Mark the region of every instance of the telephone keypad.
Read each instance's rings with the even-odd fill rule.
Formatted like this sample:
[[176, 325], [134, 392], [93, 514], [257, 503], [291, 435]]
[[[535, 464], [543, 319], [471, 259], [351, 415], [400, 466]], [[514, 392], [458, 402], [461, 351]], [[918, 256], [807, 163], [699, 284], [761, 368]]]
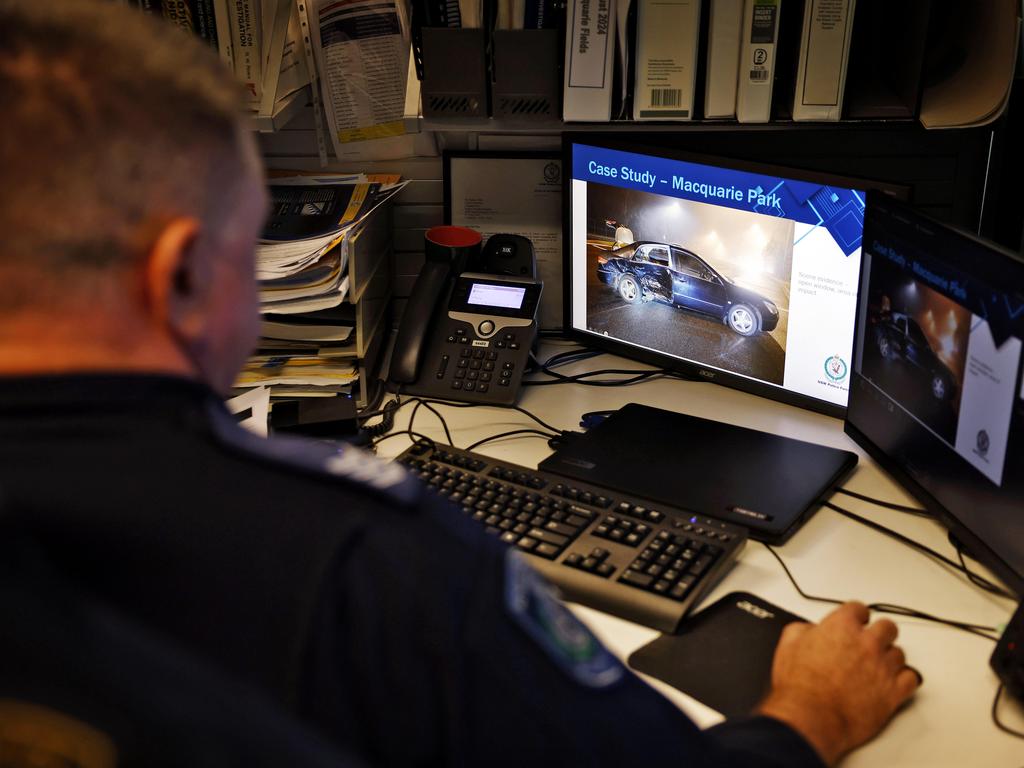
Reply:
[[[492, 331], [490, 338], [482, 338], [477, 334], [480, 324], [466, 325], [446, 329], [440, 349], [435, 348], [437, 355], [436, 377], [438, 386], [461, 399], [464, 393], [473, 393], [466, 400], [478, 399], [484, 402], [511, 403], [519, 384], [520, 371], [526, 366], [526, 351], [534, 333], [533, 328], [514, 331]], [[444, 343], [458, 345], [458, 353], [448, 352]], [[504, 388], [496, 391], [495, 386]]]

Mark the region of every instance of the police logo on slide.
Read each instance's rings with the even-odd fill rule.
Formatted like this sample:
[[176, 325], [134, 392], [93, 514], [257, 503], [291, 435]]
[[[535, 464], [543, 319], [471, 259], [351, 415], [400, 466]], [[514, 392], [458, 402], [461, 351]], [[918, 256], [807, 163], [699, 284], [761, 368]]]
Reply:
[[848, 373], [848, 367], [846, 362], [837, 353], [826, 359], [824, 366], [825, 372], [828, 378], [834, 382], [840, 382], [844, 380]]
[[559, 183], [561, 178], [561, 169], [559, 164], [555, 162], [550, 162], [544, 166], [543, 172], [544, 180], [548, 183]]
[[982, 429], [978, 431], [976, 438], [976, 450], [979, 456], [985, 457], [990, 447], [990, 438], [986, 430]]

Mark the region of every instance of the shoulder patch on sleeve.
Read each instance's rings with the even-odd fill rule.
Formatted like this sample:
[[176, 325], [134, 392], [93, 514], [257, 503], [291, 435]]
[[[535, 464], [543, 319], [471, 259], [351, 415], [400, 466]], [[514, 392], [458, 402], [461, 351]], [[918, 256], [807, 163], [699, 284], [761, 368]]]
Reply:
[[590, 688], [607, 688], [619, 682], [625, 676], [621, 662], [608, 651], [585, 625], [559, 599], [553, 587], [531, 567], [520, 552], [509, 548], [505, 561], [505, 591], [506, 609], [511, 617], [546, 653], [559, 668], [575, 681]]
[[387, 461], [357, 447], [331, 444], [315, 440], [287, 435], [264, 438], [243, 429], [218, 403], [208, 409], [209, 420], [214, 433], [221, 444], [241, 453], [273, 463], [314, 474], [328, 475], [340, 478], [381, 495], [402, 506], [414, 506], [424, 495], [423, 485], [398, 463]]

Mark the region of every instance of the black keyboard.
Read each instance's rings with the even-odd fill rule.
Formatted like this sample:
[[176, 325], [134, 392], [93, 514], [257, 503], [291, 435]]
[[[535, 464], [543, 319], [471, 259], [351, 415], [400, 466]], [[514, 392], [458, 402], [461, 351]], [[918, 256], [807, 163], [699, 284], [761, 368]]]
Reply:
[[667, 633], [674, 633], [683, 617], [731, 567], [748, 538], [745, 529], [664, 506], [653, 508], [644, 500], [448, 446], [433, 446], [420, 442], [396, 458], [442, 495], [447, 497], [503, 541], [528, 554], [534, 566], [561, 589], [565, 598]]

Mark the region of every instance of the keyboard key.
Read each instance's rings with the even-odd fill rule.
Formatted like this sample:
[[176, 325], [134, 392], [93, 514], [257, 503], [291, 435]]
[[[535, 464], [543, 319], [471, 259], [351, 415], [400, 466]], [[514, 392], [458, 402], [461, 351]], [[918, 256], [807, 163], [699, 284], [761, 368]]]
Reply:
[[620, 581], [631, 585], [645, 589], [649, 587], [653, 580], [651, 576], [632, 570], [626, 570], [620, 578]]
[[568, 537], [574, 536], [577, 532], [577, 527], [554, 521], [549, 521], [544, 526], [545, 529], [562, 535]]
[[549, 559], [553, 559], [560, 552], [561, 547], [551, 544], [542, 542], [533, 550], [533, 554]]
[[569, 537], [552, 532], [539, 528], [533, 527], [527, 535], [540, 541], [549, 543], [557, 546], [560, 548], [569, 542]]

